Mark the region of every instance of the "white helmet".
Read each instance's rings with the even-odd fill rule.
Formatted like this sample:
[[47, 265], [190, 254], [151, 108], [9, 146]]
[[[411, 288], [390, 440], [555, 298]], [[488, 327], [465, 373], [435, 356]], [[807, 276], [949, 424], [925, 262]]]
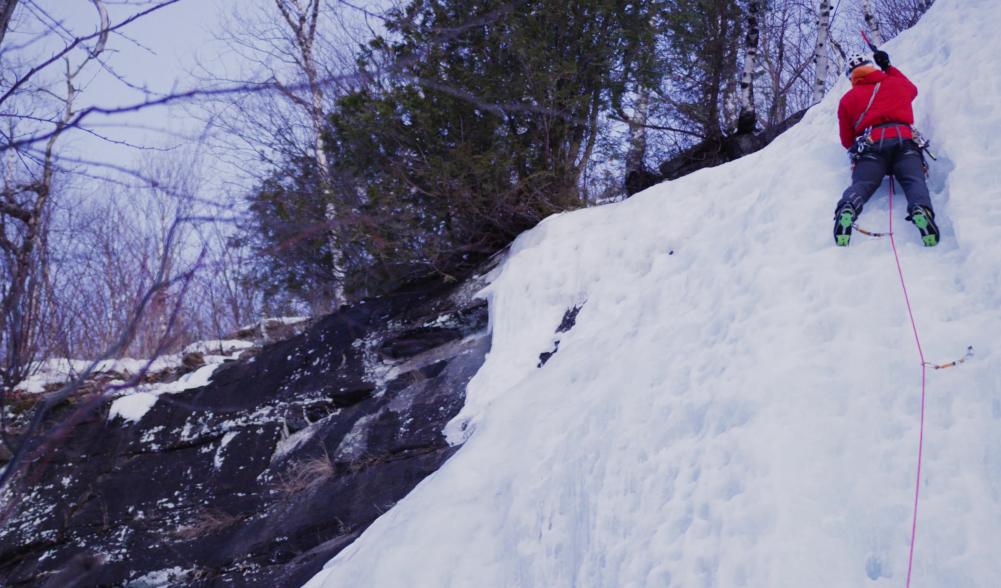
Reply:
[[846, 76], [850, 77], [853, 70], [860, 66], [873, 63], [865, 54], [858, 52], [850, 54], [847, 61]]

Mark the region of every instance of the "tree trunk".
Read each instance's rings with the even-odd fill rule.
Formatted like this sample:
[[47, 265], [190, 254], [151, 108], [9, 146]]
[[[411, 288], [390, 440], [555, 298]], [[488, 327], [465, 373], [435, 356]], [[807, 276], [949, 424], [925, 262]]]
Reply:
[[759, 38], [758, 16], [760, 9], [760, 0], [752, 0], [749, 4], [748, 10], [747, 31], [745, 42], [744, 70], [740, 84], [740, 113], [738, 117], [737, 134], [753, 133], [757, 120], [754, 101], [754, 75], [757, 65]]
[[709, 56], [711, 67], [711, 72], [708, 79], [707, 106], [704, 135], [708, 139], [719, 141], [723, 138], [722, 120], [723, 116], [721, 101], [725, 94], [723, 86], [728, 73], [733, 74], [733, 72], [727, 72], [727, 48], [732, 41], [730, 37], [731, 33], [729, 29], [725, 2], [717, 2], [714, 17], [719, 28], [713, 32], [715, 38], [711, 45]]
[[[335, 282], [331, 296], [334, 309], [345, 303], [343, 280], [344, 275], [343, 256], [337, 236], [338, 216], [333, 201], [332, 180], [323, 137], [326, 123], [323, 105], [323, 88], [313, 50], [319, 17], [320, 0], [311, 0], [304, 6], [300, 0], [291, 0], [297, 14], [293, 14], [285, 3], [289, 0], [275, 0], [276, 5], [284, 19], [295, 35], [295, 41], [300, 54], [298, 64], [307, 81], [309, 93], [309, 102], [301, 103], [305, 108], [311, 124], [314, 143], [313, 147], [318, 177], [325, 204], [325, 220], [328, 225], [328, 243]], [[290, 98], [295, 102], [299, 102], [294, 95], [290, 94]]]
[[17, 0], [0, 0], [0, 47], [1, 47], [13, 13], [17, 3]]
[[863, 13], [865, 22], [870, 32], [870, 39], [872, 43], [878, 46], [883, 44], [883, 40], [879, 28], [879, 24], [873, 9], [873, 0], [863, 0]]
[[645, 163], [647, 147], [647, 126], [649, 118], [649, 107], [651, 90], [646, 87], [640, 87], [633, 115], [628, 120], [629, 127], [628, 146], [625, 163], [625, 179], [624, 186], [629, 196], [645, 189], [660, 181], [659, 175], [648, 170]]
[[771, 66], [772, 82], [772, 102], [768, 114], [767, 126], [774, 126], [780, 122], [785, 118], [787, 107], [787, 97], [788, 89], [783, 85], [782, 74], [786, 59], [785, 38], [785, 28], [779, 33], [779, 38], [776, 55], [773, 65]]
[[821, 0], [818, 13], [818, 33], [816, 46], [814, 54], [814, 59], [816, 70], [816, 75], [812, 103], [819, 103], [825, 95], [830, 62], [828, 48], [832, 9], [831, 0]]
[[625, 162], [625, 168], [626, 174], [644, 169], [644, 163], [647, 145], [646, 125], [648, 121], [650, 90], [644, 87], [639, 90], [634, 112], [629, 122], [628, 139], [628, 149]]

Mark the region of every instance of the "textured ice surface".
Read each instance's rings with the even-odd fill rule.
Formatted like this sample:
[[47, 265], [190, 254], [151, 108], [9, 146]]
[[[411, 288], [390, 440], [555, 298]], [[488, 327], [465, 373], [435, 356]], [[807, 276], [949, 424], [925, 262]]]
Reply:
[[[458, 453], [330, 563], [307, 587], [659, 587], [707, 588], [902, 587], [906, 572], [918, 435], [920, 368], [889, 243], [856, 235], [849, 249], [832, 246], [832, 210], [850, 175], [838, 138], [835, 111], [844, 81], [798, 125], [760, 153], [647, 190], [624, 203], [552, 217], [520, 238], [489, 293], [494, 340], [487, 362], [470, 385], [466, 407], [449, 428], [450, 440], [466, 442]], [[996, 343], [1001, 324], [1001, 117], [1001, 4], [994, 0], [938, 0], [920, 24], [886, 46], [895, 63], [918, 84], [917, 124], [933, 142], [939, 161], [932, 164], [930, 183], [944, 238], [941, 247], [924, 249], [899, 197], [893, 211], [902, 261], [929, 361], [950, 362], [974, 344], [978, 357], [961, 367], [929, 374], [928, 419], [913, 587], [995, 587], [1001, 580], [1001, 367]], [[884, 188], [867, 207], [860, 225], [885, 231], [889, 212]], [[552, 350], [555, 332], [567, 310], [583, 303], [574, 327], [560, 336], [559, 352], [539, 369], [539, 353]]]

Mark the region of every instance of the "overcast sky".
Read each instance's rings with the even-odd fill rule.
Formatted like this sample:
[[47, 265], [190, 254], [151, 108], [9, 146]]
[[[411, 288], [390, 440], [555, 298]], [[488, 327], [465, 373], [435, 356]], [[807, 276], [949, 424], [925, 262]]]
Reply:
[[[150, 90], [150, 96], [124, 83], [108, 72], [97, 70], [81, 96], [81, 105], [118, 106], [135, 103], [156, 95], [191, 87], [194, 83], [189, 74], [195, 67], [196, 59], [209, 63], [216, 59], [217, 45], [212, 42], [224, 15], [236, 3], [246, 4], [260, 0], [182, 0], [131, 24], [109, 40], [105, 62], [131, 86]], [[197, 133], [199, 126], [181, 107], [147, 109], [137, 113], [90, 119], [102, 134], [137, 145], [164, 147], [184, 143], [182, 138], [153, 130], [160, 129], [187, 135]], [[42, 8], [76, 35], [92, 33], [99, 23], [96, 10], [90, 0], [33, 0], [37, 7]], [[71, 139], [72, 150], [87, 158], [124, 166], [133, 166], [140, 154], [135, 148], [116, 145], [77, 133]], [[135, 12], [138, 8], [109, 3], [110, 20], [114, 23]], [[29, 1], [21, 10], [35, 10]]]
[[[224, 21], [236, 10], [245, 11], [272, 0], [180, 0], [121, 29], [122, 35], [111, 35], [103, 59], [125, 83], [109, 72], [93, 67], [78, 102], [78, 110], [89, 105], [114, 107], [132, 104], [175, 91], [194, 88], [200, 83], [190, 75], [202, 66], [220, 72], [234, 58], [216, 38], [222, 31]], [[86, 121], [95, 131], [128, 144], [162, 148], [194, 145], [205, 126], [189, 113], [190, 104], [166, 108], [160, 107], [109, 117], [92, 116]], [[67, 38], [94, 33], [99, 27], [98, 13], [91, 0], [19, 0], [19, 28], [12, 30], [5, 41], [5, 46], [16, 46], [40, 30], [44, 20], [51, 30], [62, 29], [62, 39], [50, 34], [48, 44], [31, 46], [34, 63], [62, 48]], [[139, 159], [153, 153], [101, 140], [81, 132], [75, 132], [61, 139], [61, 154], [122, 167], [135, 168]], [[155, 3], [151, 1], [145, 6], [126, 5], [110, 1], [106, 3], [112, 25]], [[59, 76], [63, 67], [54, 64], [49, 75]], [[104, 167], [102, 176], [112, 171]]]
[[[102, 58], [119, 77], [96, 67], [77, 103], [79, 109], [89, 105], [115, 107], [133, 104], [165, 94], [205, 86], [194, 75], [208, 71], [219, 73], [236, 72], [247, 67], [219, 38], [236, 15], [243, 17], [261, 10], [271, 19], [274, 0], [180, 0], [140, 19], [112, 35]], [[157, 148], [196, 144], [205, 125], [191, 114], [191, 103], [168, 108], [160, 107], [109, 117], [92, 116], [87, 119], [88, 126], [118, 141]], [[17, 21], [21, 26], [11, 31], [3, 45], [15, 46], [43, 29], [60, 32], [62, 38], [50, 34], [48, 45], [33, 47], [35, 63], [62, 48], [69, 38], [94, 33], [99, 27], [98, 12], [91, 0], [19, 0]], [[62, 153], [132, 168], [144, 153], [136, 149], [103, 141], [80, 132], [61, 138]], [[134, 0], [130, 2], [104, 0], [112, 25], [162, 0]], [[389, 0], [360, 0], [350, 5], [375, 10], [386, 5]], [[347, 18], [354, 19], [369, 21], [357, 8], [344, 8]], [[49, 71], [50, 76], [59, 76], [63, 68], [54, 65]], [[228, 169], [215, 174], [236, 174], [235, 170]]]

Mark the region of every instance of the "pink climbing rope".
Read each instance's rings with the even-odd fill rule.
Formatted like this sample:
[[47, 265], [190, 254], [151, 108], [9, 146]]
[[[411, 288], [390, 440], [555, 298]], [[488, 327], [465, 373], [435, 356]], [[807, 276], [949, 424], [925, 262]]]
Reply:
[[916, 528], [918, 512], [924, 432], [926, 397], [926, 363], [911, 305], [907, 288], [898, 252], [895, 244], [893, 228], [893, 207], [894, 183], [892, 175], [889, 182], [889, 202], [890, 210], [889, 235], [912, 328], [921, 363], [922, 384], [921, 389], [921, 405], [918, 454], [917, 461], [917, 474], [915, 486], [913, 512], [906, 587], [910, 588], [916, 535]]

